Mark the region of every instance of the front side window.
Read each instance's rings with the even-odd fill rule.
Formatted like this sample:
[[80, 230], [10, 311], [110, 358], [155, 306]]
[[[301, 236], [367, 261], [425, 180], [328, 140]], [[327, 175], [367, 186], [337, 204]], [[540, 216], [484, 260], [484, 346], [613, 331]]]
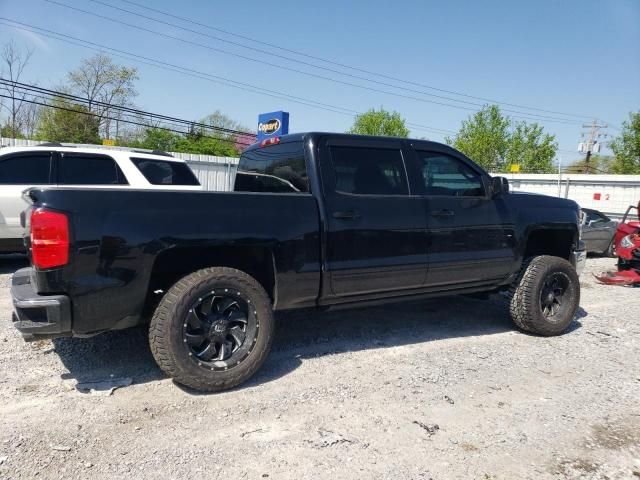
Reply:
[[461, 160], [443, 153], [433, 152], [417, 152], [421, 164], [420, 166], [425, 187], [424, 195], [449, 196], [484, 196], [485, 193], [481, 174], [473, 169]]
[[32, 154], [26, 154], [4, 157], [0, 157], [0, 184], [13, 185], [41, 185], [50, 183], [50, 170], [51, 154], [47, 153], [39, 154], [36, 153]]
[[125, 177], [113, 158], [101, 155], [62, 154], [58, 162], [58, 184], [63, 185], [118, 185], [127, 184]]
[[196, 186], [201, 185], [193, 172], [186, 163], [153, 159], [141, 158], [131, 158], [132, 161], [144, 176], [150, 184], [157, 185], [190, 186]]
[[306, 170], [303, 143], [299, 142], [288, 142], [259, 148], [245, 152], [241, 155], [235, 180], [234, 191], [247, 192], [292, 193], [309, 193], [309, 182]]
[[330, 150], [335, 178], [336, 191], [346, 193], [364, 195], [408, 195], [407, 179], [401, 152], [399, 149], [384, 148], [362, 147], [330, 146]]

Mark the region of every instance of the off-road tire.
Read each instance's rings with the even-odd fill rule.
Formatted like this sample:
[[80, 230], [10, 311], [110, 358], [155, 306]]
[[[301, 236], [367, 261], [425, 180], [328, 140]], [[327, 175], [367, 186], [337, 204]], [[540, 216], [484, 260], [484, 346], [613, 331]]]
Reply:
[[[155, 311], [150, 324], [149, 337], [151, 352], [160, 369], [178, 383], [193, 389], [205, 392], [214, 392], [233, 388], [250, 378], [263, 364], [271, 347], [274, 328], [273, 308], [269, 297], [262, 286], [252, 277], [244, 272], [235, 269], [223, 267], [213, 267], [199, 270], [184, 277], [174, 284], [165, 294]], [[240, 363], [224, 371], [209, 371], [201, 367], [190, 357], [183, 343], [183, 324], [190, 306], [200, 296], [216, 288], [237, 290], [250, 301], [259, 320], [259, 327], [254, 345], [248, 356]]]
[[[510, 313], [515, 324], [522, 330], [544, 336], [560, 335], [567, 330], [573, 321], [579, 305], [580, 297], [580, 288], [579, 279], [574, 267], [565, 259], [553, 256], [536, 256], [527, 260], [511, 290]], [[543, 309], [541, 303], [542, 290], [547, 279], [555, 274], [567, 281], [567, 286], [563, 296], [561, 309], [551, 319], [543, 314]]]

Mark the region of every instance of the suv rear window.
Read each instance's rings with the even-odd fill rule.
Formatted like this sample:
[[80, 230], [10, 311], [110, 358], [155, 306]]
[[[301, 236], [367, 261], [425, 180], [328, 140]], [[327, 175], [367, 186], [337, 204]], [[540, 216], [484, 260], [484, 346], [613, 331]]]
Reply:
[[186, 163], [153, 159], [131, 157], [131, 160], [149, 182], [154, 185], [198, 186], [200, 183], [195, 175]]
[[73, 154], [63, 153], [59, 159], [58, 164], [58, 185], [127, 185], [128, 183], [123, 173], [116, 163], [114, 159], [108, 156], [98, 155], [93, 155]]
[[290, 193], [309, 193], [309, 183], [305, 163], [303, 143], [298, 141], [269, 146], [248, 151], [241, 155], [235, 181], [234, 191], [249, 192]]

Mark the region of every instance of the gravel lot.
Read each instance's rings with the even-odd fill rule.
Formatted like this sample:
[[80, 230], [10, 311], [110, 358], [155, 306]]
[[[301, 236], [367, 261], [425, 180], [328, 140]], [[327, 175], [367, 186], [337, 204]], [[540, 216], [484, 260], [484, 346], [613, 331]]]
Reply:
[[[489, 302], [460, 297], [324, 314], [297, 314], [279, 318], [274, 350], [259, 374], [245, 386], [222, 394], [202, 395], [180, 388], [162, 375], [153, 362], [143, 330], [110, 333], [89, 339], [64, 339], [26, 344], [11, 326], [10, 273], [24, 265], [23, 258], [0, 258], [0, 478], [112, 478], [301, 479], [306, 478], [357, 479], [393, 479], [640, 478], [640, 289], [601, 286], [595, 283], [590, 273], [613, 267], [612, 259], [590, 259], [583, 278], [582, 307], [570, 332], [557, 338], [541, 338], [520, 333], [511, 324], [504, 298], [495, 295]], [[76, 383], [131, 377], [133, 383], [106, 396], [80, 392]]]

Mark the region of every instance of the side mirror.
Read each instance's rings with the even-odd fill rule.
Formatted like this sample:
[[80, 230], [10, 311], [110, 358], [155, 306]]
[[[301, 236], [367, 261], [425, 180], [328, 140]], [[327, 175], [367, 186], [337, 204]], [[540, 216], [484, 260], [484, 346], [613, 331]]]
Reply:
[[504, 177], [491, 177], [491, 183], [492, 197], [499, 196], [497, 195], [509, 193], [509, 185], [508, 180]]

